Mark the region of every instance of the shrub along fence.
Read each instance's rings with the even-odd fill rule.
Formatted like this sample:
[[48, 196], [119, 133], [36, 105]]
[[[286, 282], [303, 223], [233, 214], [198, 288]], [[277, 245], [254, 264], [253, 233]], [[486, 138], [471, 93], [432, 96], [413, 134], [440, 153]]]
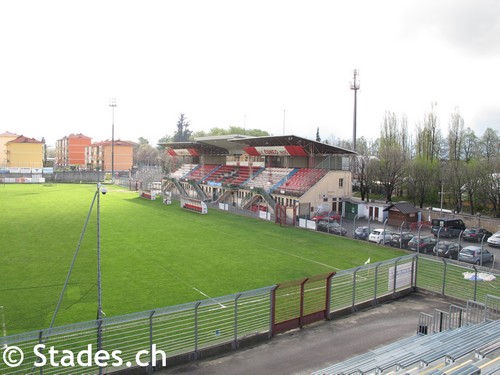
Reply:
[[[480, 299], [495, 293], [500, 287], [499, 275], [474, 267], [465, 267], [457, 262], [415, 254], [328, 274], [222, 297], [94, 321], [80, 323], [0, 338], [4, 358], [21, 363], [16, 367], [9, 367], [0, 361], [1, 374], [50, 374], [69, 373], [73, 374], [106, 373], [126, 371], [137, 373], [153, 372], [154, 368], [168, 366], [233, 350], [245, 345], [265, 340], [282, 331], [304, 325], [316, 320], [329, 319], [422, 289], [464, 301]], [[95, 354], [98, 350], [98, 334], [102, 337], [102, 350], [109, 354], [109, 358], [101, 357], [100, 363], [108, 366], [96, 367]], [[68, 350], [75, 354], [82, 353], [80, 359], [72, 357], [62, 350]], [[19, 347], [18, 353], [9, 350], [14, 346]], [[50, 362], [50, 355], [59, 367]], [[486, 273], [490, 281], [483, 281]]]

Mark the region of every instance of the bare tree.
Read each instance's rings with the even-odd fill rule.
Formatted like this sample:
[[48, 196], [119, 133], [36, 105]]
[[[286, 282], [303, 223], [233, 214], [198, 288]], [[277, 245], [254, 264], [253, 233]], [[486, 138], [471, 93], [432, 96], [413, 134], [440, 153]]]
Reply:
[[396, 188], [400, 186], [403, 181], [406, 157], [403, 149], [401, 145], [402, 143], [400, 127], [396, 115], [387, 111], [384, 117], [379, 140], [378, 160], [376, 172], [376, 176], [384, 188], [387, 202], [392, 201], [392, 196]]
[[497, 166], [498, 169], [499, 157], [499, 149], [500, 139], [496, 131], [490, 128], [487, 128], [484, 133], [480, 140], [480, 144], [479, 144], [481, 155], [484, 158], [489, 162]]
[[408, 165], [406, 178], [408, 189], [408, 194], [413, 204], [423, 208], [424, 203], [429, 200], [431, 192], [436, 192], [436, 185], [435, 183], [438, 179], [438, 166], [436, 162], [431, 162], [425, 159], [417, 158], [410, 161]]
[[462, 156], [464, 137], [464, 121], [459, 112], [457, 107], [452, 115], [449, 125], [448, 138], [447, 136], [448, 146], [448, 153], [449, 151], [448, 160], [462, 160]]
[[479, 140], [472, 129], [468, 128], [464, 131], [463, 140], [463, 160], [468, 162], [475, 158], [480, 158]]
[[400, 186], [404, 178], [405, 164], [401, 156], [402, 154], [400, 145], [395, 145], [391, 146], [385, 146], [380, 148], [379, 155], [376, 171], [376, 176], [385, 190], [386, 202], [392, 202], [392, 196], [396, 188]]
[[142, 137], [140, 137], [137, 144], [134, 147], [134, 160], [135, 164], [140, 165], [159, 165], [159, 149], [155, 148], [150, 145], [148, 140]]
[[431, 112], [425, 115], [423, 125], [417, 125], [417, 129], [415, 141], [415, 149], [417, 157], [422, 157], [430, 161], [439, 160], [439, 157], [441, 149], [441, 133], [439, 127], [437, 116], [435, 110], [436, 105], [434, 102], [431, 106]]
[[370, 153], [370, 149], [365, 137], [357, 138], [357, 149], [358, 155], [353, 157], [354, 162], [353, 165], [353, 174], [354, 180], [358, 187], [360, 192], [361, 198], [364, 202], [364, 200], [368, 201], [370, 194], [370, 190], [373, 184], [374, 172], [374, 162], [373, 164], [374, 157]]

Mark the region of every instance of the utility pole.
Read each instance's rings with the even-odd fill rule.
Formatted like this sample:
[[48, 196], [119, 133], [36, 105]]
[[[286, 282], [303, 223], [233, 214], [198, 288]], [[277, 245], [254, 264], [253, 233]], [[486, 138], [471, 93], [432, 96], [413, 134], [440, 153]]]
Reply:
[[114, 110], [117, 105], [116, 102], [116, 98], [111, 98], [109, 102], [109, 105], [112, 109], [112, 131], [111, 150], [111, 154], [112, 160], [111, 159], [112, 178], [112, 183], [114, 184], [115, 177], [114, 170]]
[[353, 80], [351, 83], [351, 90], [354, 90], [354, 103], [353, 124], [353, 151], [356, 151], [356, 138], [357, 116], [357, 91], [359, 90], [360, 86], [359, 82], [357, 81], [358, 71], [357, 69], [354, 69], [354, 73]]

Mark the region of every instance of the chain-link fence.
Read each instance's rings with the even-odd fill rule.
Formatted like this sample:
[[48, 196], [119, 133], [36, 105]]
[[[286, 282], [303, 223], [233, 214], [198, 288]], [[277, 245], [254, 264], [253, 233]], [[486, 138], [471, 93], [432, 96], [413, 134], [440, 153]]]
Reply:
[[[266, 340], [273, 335], [273, 303], [272, 292], [275, 286], [271, 286], [252, 291], [170, 307], [121, 316], [105, 318], [101, 321], [86, 322], [4, 337], [0, 339], [4, 359], [23, 362], [17, 367], [9, 367], [4, 363], [0, 363], [1, 374], [60, 373], [83, 374], [115, 371], [131, 367], [143, 367], [145, 371], [156, 365], [169, 365], [207, 356], [214, 353], [233, 350], [243, 343]], [[314, 293], [315, 298], [305, 295], [301, 302], [306, 304], [303, 308], [308, 312], [308, 301], [318, 302], [316, 296], [320, 296], [328, 301], [330, 318], [354, 310], [421, 289], [463, 301], [487, 300], [487, 295], [496, 295], [500, 287], [499, 275], [477, 267], [466, 267], [454, 261], [416, 254], [412, 254], [398, 258], [337, 272], [332, 278], [326, 293], [318, 293], [317, 288], [305, 289], [304, 293]], [[72, 362], [63, 350], [82, 354], [82, 362], [74, 363], [68, 372], [50, 363], [50, 348], [54, 348], [53, 362], [70, 366]], [[98, 349], [98, 335], [102, 336], [102, 347], [110, 356], [101, 360], [101, 364], [108, 363], [103, 368], [97, 369], [95, 356]], [[9, 351], [14, 346], [18, 348], [18, 352]]]

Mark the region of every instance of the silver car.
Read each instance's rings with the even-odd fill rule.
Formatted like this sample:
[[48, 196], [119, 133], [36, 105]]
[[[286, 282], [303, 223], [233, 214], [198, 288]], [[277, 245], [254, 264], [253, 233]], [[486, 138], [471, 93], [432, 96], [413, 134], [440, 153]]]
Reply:
[[384, 231], [384, 229], [375, 229], [369, 234], [368, 239], [369, 242], [374, 242], [380, 244], [384, 243], [389, 243], [392, 237], [392, 233], [387, 231]]
[[[465, 246], [459, 253], [458, 260], [461, 261], [478, 265], [482, 265], [486, 263], [493, 262], [494, 258], [492, 253], [485, 249], [481, 249], [481, 246]], [[482, 256], [482, 261], [481, 259]]]
[[500, 247], [500, 231], [498, 231], [488, 238], [487, 243], [492, 247]]

